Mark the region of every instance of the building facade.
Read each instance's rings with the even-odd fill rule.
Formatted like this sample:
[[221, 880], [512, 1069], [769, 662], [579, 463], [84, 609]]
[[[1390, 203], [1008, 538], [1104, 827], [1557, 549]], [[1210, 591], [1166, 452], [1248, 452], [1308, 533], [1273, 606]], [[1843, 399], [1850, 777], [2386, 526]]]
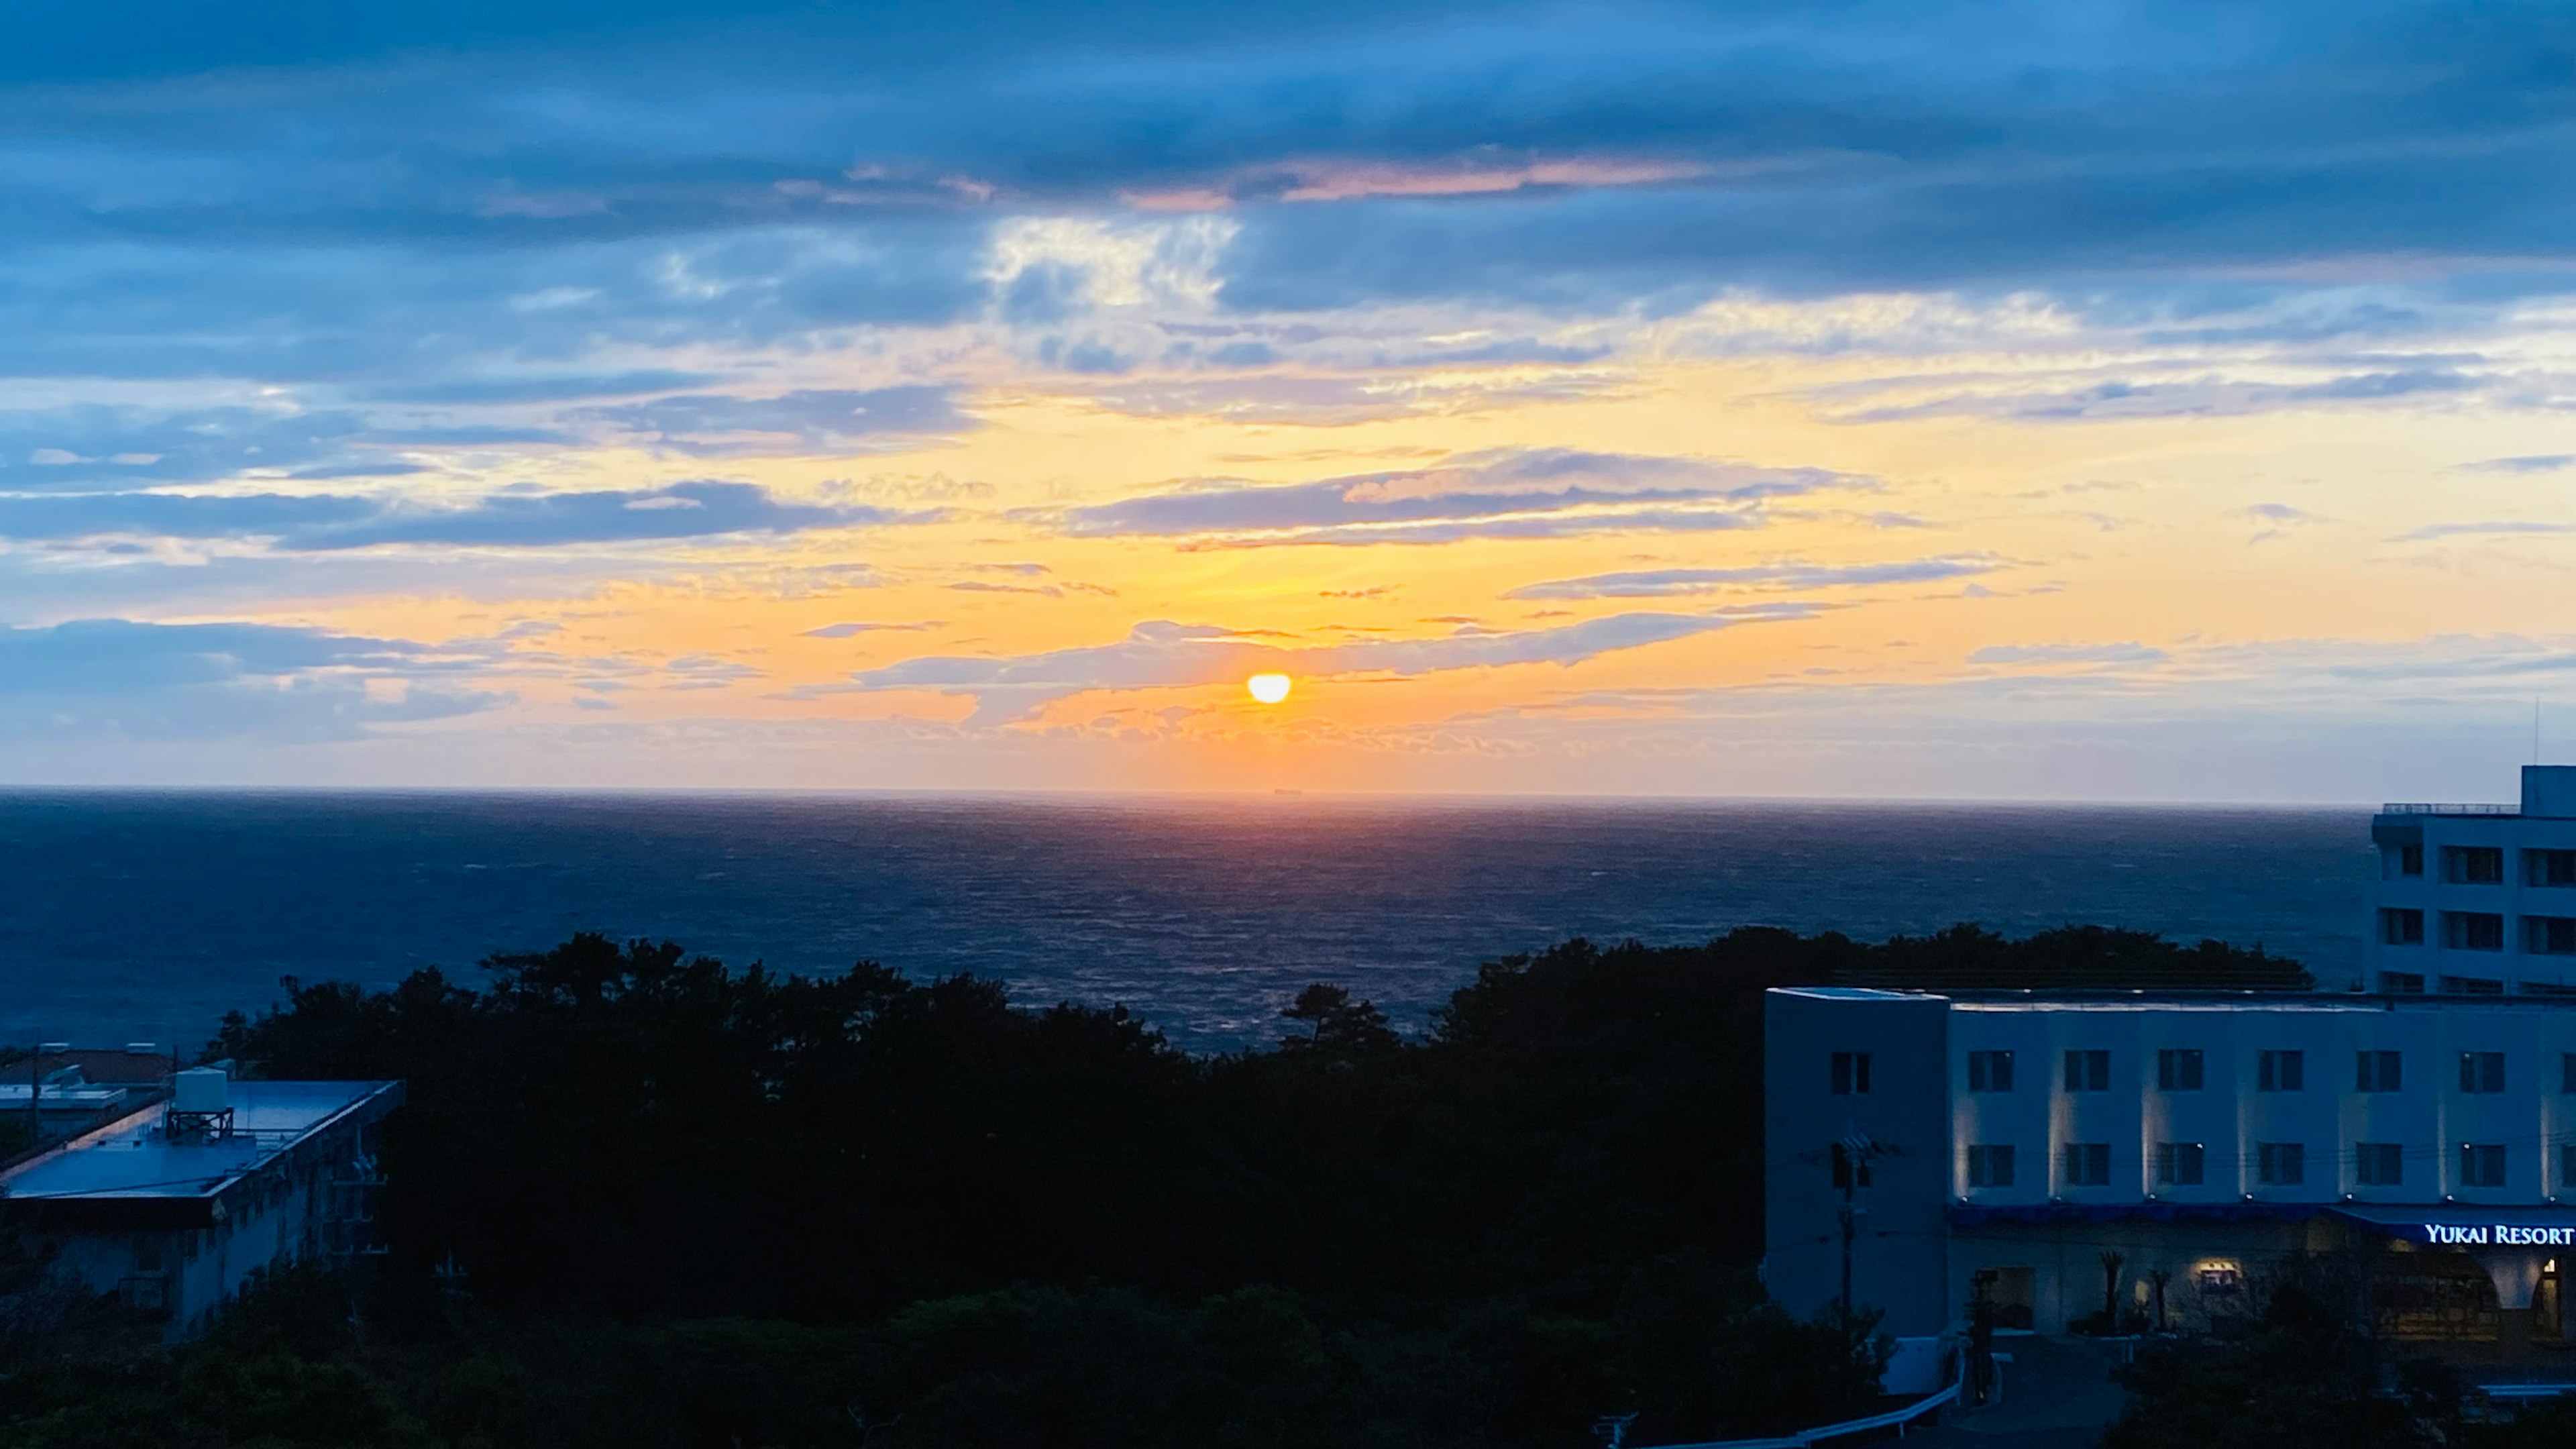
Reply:
[[1937, 1334], [1982, 1290], [2007, 1324], [2048, 1332], [2182, 1323], [2240, 1309], [2254, 1276], [2290, 1259], [2338, 1262], [2386, 1335], [2509, 1343], [2576, 1341], [2576, 1319], [2559, 1313], [2561, 1260], [2576, 1269], [2576, 1000], [2544, 996], [1989, 994], [1788, 987], [1766, 999], [1767, 1287], [1793, 1313], [1817, 1311], [1848, 1295], [1885, 1311], [1887, 1332]]
[[2373, 818], [2379, 868], [2370, 888], [2363, 958], [2364, 979], [2373, 991], [2404, 994], [2576, 994], [2576, 766], [2528, 766], [2523, 771], [2521, 800], [2513, 805], [2390, 804]]
[[400, 1082], [230, 1082], [217, 1070], [175, 1073], [167, 1097], [0, 1169], [0, 1217], [31, 1250], [50, 1255], [55, 1271], [163, 1321], [169, 1339], [192, 1335], [257, 1275], [298, 1262], [367, 1251], [376, 1189], [375, 1142], [383, 1119], [404, 1097]]

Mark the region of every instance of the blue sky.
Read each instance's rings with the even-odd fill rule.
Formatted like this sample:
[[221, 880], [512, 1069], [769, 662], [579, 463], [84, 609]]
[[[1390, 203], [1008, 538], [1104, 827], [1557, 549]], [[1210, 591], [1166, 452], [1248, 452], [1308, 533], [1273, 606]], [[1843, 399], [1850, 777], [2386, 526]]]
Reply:
[[[2468, 791], [2527, 753], [2531, 705], [2563, 699], [2576, 633], [2557, 606], [2576, 558], [2576, 27], [2542, 4], [542, 5], [208, 7], [21, 5], [0, 76], [0, 619], [0, 780], [1553, 790], [2337, 799]], [[1240, 669], [1268, 658], [1300, 674], [1289, 707], [1249, 707]]]

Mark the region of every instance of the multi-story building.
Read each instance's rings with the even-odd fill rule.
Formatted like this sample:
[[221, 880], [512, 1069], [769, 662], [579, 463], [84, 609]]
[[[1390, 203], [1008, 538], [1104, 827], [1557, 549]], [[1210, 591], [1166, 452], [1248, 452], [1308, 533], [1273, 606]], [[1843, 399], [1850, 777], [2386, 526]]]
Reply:
[[2241, 1310], [2284, 1265], [2327, 1271], [2385, 1336], [2576, 1347], [2576, 1307], [2562, 1312], [2562, 1274], [2576, 1271], [2576, 766], [2526, 769], [2520, 807], [2389, 806], [2373, 819], [2381, 866], [2369, 894], [2364, 993], [1913, 992], [1848, 988], [1777, 988], [1766, 997], [1766, 1281], [1775, 1299], [1802, 1315], [1839, 1301], [1885, 1309], [1888, 1332], [1938, 1334], [1981, 1292], [2005, 1323], [2049, 1332], [2176, 1323]]
[[2396, 1336], [2576, 1340], [2576, 1315], [2560, 1316], [2561, 1259], [2576, 1270], [2576, 1000], [2332, 995], [1930, 994], [1846, 988], [1778, 988], [1766, 1000], [1767, 1284], [1775, 1299], [1803, 1314], [1842, 1297], [1847, 1252], [1851, 1301], [1884, 1309], [1892, 1333], [1935, 1334], [1956, 1317], [1982, 1274], [2007, 1323], [2053, 1333], [2106, 1314], [2114, 1327], [2162, 1313], [2169, 1323], [2229, 1308], [2253, 1274], [2296, 1254], [2342, 1256], [2376, 1284], [2383, 1331]]
[[2375, 991], [2408, 994], [2576, 994], [2576, 766], [2525, 766], [2519, 805], [2388, 804], [2372, 821], [2380, 868], [2370, 890], [2363, 959], [2365, 981]]

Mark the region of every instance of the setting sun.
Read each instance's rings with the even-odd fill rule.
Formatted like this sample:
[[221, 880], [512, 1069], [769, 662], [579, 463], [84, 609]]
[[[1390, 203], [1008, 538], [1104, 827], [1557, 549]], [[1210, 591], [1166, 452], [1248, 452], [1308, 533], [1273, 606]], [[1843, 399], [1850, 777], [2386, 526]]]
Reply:
[[1293, 682], [1289, 675], [1278, 673], [1263, 673], [1250, 676], [1246, 682], [1247, 690], [1256, 701], [1266, 705], [1278, 704], [1285, 700], [1291, 692]]

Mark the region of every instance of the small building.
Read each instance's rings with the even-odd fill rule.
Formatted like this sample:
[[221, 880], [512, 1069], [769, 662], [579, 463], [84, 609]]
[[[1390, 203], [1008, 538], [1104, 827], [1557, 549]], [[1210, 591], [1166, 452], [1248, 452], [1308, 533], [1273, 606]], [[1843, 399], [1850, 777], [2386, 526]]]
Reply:
[[2520, 802], [2513, 804], [2387, 803], [2372, 820], [2380, 867], [2370, 885], [2363, 960], [2365, 982], [2375, 991], [2406, 994], [2576, 994], [2576, 766], [2524, 766]]
[[178, 1064], [156, 1044], [137, 1042], [118, 1048], [75, 1048], [63, 1043], [47, 1043], [31, 1056], [0, 1070], [0, 1123], [21, 1123], [33, 1129], [16, 1140], [31, 1143], [48, 1142], [79, 1134], [161, 1099]]
[[368, 1251], [377, 1186], [377, 1140], [383, 1118], [404, 1100], [401, 1082], [232, 1082], [218, 1069], [177, 1072], [165, 1100], [124, 1114], [0, 1170], [0, 1219], [34, 1251], [51, 1252], [55, 1269], [94, 1291], [163, 1317], [173, 1340], [195, 1333], [255, 1275], [306, 1260]]

